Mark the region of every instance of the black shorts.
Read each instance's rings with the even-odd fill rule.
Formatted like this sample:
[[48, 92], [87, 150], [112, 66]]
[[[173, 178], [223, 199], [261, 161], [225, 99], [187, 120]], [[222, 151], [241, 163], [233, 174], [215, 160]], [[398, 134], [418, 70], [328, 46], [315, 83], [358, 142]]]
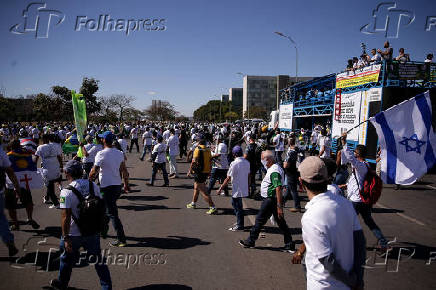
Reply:
[[194, 175], [194, 182], [197, 183], [205, 183], [207, 179], [209, 174], [207, 173], [198, 173]]
[[[6, 189], [5, 192], [5, 208], [8, 209], [17, 209], [18, 207], [16, 195], [13, 189]], [[20, 193], [20, 201], [23, 206], [26, 207], [33, 204], [32, 196], [30, 191], [24, 188], [21, 188]]]

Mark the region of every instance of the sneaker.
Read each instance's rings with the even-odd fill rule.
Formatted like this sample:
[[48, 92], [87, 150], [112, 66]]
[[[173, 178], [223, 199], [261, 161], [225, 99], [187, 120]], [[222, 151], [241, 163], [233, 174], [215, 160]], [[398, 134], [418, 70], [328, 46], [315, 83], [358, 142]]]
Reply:
[[58, 209], [61, 207], [58, 205], [53, 205], [55, 204], [52, 205], [48, 208], [53, 209]]
[[293, 207], [289, 209], [290, 211], [294, 213], [301, 212], [301, 209], [299, 208], [295, 208]]
[[244, 229], [244, 227], [239, 227], [236, 225], [234, 225], [227, 230], [235, 232], [238, 231], [243, 231]]
[[205, 213], [209, 215], [215, 214], [214, 213], [218, 210], [214, 207], [210, 207], [210, 209]]
[[169, 187], [169, 184], [165, 184], [160, 187]]
[[57, 279], [52, 279], [50, 282], [50, 286], [54, 289], [59, 290], [63, 290], [68, 288], [62, 286], [61, 282]]
[[140, 161], [144, 161], [144, 159], [143, 158], [139, 158]]
[[196, 204], [191, 202], [192, 203], [190, 203], [185, 206], [189, 209], [195, 209], [196, 208]]
[[283, 250], [288, 251], [286, 252], [294, 253], [296, 251], [295, 248], [295, 244], [294, 242], [290, 242], [286, 244], [285, 244], [283, 248]]
[[40, 226], [36, 221], [32, 220], [28, 220], [27, 223], [27, 224], [31, 225], [33, 229], [39, 229], [40, 227]]
[[253, 248], [255, 247], [255, 243], [254, 242], [250, 242], [247, 240], [241, 240], [240, 239], [239, 244], [245, 248]]
[[16, 231], [20, 230], [20, 227], [18, 223], [14, 224], [13, 223], [10, 227], [10, 231]]
[[51, 204], [51, 201], [44, 196], [43, 199], [43, 203], [46, 204]]
[[15, 247], [14, 243], [9, 243], [11, 244], [8, 244], [9, 257], [11, 257], [15, 256], [18, 252], [19, 250]]
[[125, 247], [127, 245], [126, 242], [122, 242], [118, 240], [111, 242], [108, 244], [112, 247]]

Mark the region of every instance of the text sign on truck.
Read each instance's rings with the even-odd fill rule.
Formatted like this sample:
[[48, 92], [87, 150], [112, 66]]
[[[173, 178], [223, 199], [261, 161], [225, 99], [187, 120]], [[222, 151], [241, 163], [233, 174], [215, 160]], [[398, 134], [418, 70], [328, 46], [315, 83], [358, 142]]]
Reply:
[[288, 104], [284, 105], [280, 105], [279, 114], [279, 128], [282, 129], [286, 130], [290, 130], [292, 129], [293, 109], [293, 104]]

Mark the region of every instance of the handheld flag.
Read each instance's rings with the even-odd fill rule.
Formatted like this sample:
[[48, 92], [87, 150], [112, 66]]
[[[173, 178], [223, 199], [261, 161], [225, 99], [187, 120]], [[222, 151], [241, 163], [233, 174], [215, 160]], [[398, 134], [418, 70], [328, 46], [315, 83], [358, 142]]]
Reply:
[[428, 90], [427, 92], [418, 95], [374, 116], [369, 119], [376, 129], [381, 149], [381, 178], [387, 184], [395, 184], [408, 185], [412, 184], [429, 171], [436, 163], [436, 136], [432, 126], [432, 107]]
[[[43, 180], [41, 174], [37, 170], [37, 164], [33, 161], [32, 157], [32, 153], [26, 150], [9, 151], [7, 154], [11, 163], [11, 166], [14, 171], [17, 178], [21, 187], [28, 190], [33, 189], [39, 189], [43, 187]], [[13, 187], [12, 183], [7, 176], [7, 183], [12, 187]]]
[[[86, 103], [84, 98], [82, 94], [76, 94], [74, 90], [71, 91], [72, 97], [72, 101], [75, 123], [75, 124], [77, 131], [77, 137], [79, 141], [79, 142], [83, 142], [83, 136], [87, 126]], [[77, 155], [78, 157], [82, 157], [84, 156], [80, 146], [77, 151]]]

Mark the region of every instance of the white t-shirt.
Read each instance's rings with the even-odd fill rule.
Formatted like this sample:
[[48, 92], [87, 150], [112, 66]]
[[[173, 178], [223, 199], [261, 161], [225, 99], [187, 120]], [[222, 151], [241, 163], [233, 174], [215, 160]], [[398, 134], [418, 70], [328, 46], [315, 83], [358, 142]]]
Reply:
[[39, 131], [36, 127], [32, 129], [32, 133], [33, 139], [39, 139]]
[[99, 177], [100, 183], [101, 188], [107, 187], [113, 185], [121, 185], [120, 166], [123, 161], [124, 163], [124, 154], [119, 150], [115, 148], [106, 148], [98, 152], [96, 156], [94, 165], [100, 167]]
[[[0, 168], [4, 168], [3, 169], [7, 168], [11, 166], [11, 163], [6, 153], [6, 151], [5, 153], [1, 147], [0, 148]], [[3, 193], [4, 189], [5, 188], [0, 188], [0, 193]], [[0, 198], [4, 198], [2, 197], [0, 197]]]
[[[79, 218], [79, 211], [78, 209], [79, 201], [75, 194], [71, 190], [64, 188], [60, 194], [60, 209], [71, 209], [72, 214], [75, 218]], [[89, 192], [89, 180], [85, 179], [78, 179], [69, 184], [82, 193], [82, 196], [87, 196]], [[70, 229], [70, 236], [81, 236], [80, 231], [73, 218], [71, 218]], [[92, 183], [94, 188], [94, 195], [98, 197], [102, 198], [99, 187], [94, 183]]]
[[282, 185], [285, 184], [284, 181], [284, 172], [282, 168], [277, 164], [273, 164], [270, 168], [267, 169], [267, 172], [264, 178], [261, 183], [261, 196], [265, 198], [269, 197], [268, 196], [268, 189], [272, 182], [271, 181], [271, 174], [275, 172], [279, 174], [281, 179], [281, 183]]
[[144, 139], [144, 143], [147, 147], [148, 146], [152, 145], [152, 133], [149, 131], [145, 131], [142, 136], [142, 138]]
[[250, 164], [245, 158], [241, 157], [237, 157], [230, 165], [227, 175], [231, 177], [232, 185], [232, 198], [243, 197], [247, 197], [249, 192], [248, 181], [248, 177], [250, 173]]
[[[361, 202], [359, 186], [362, 188], [367, 172], [368, 172], [367, 163], [357, 160], [353, 153], [348, 148], [346, 144], [343, 148], [341, 156], [341, 164], [345, 164], [350, 163], [352, 166], [353, 171], [351, 173], [347, 183], [347, 198], [353, 202]], [[356, 175], [358, 179], [358, 184], [355, 177]]]
[[284, 138], [281, 134], [277, 134], [273, 139], [273, 141], [276, 145], [275, 146], [275, 151], [284, 151]]
[[100, 151], [103, 150], [103, 146], [100, 144], [88, 144], [84, 146], [89, 155], [88, 156], [83, 158], [83, 163], [88, 163], [86, 162], [92, 163], [96, 162], [95, 161], [96, 154]]
[[381, 61], [381, 55], [377, 53], [371, 57], [371, 61], [373, 62], [377, 62]]
[[362, 230], [355, 211], [351, 203], [344, 198], [327, 191], [327, 192], [319, 194], [312, 198], [306, 205], [306, 211], [303, 216], [301, 221], [302, 225], [302, 235], [304, 243], [306, 246], [306, 254], [305, 259], [307, 271], [307, 289], [349, 289], [349, 287], [334, 278], [329, 273], [319, 261], [320, 259], [333, 254], [338, 262], [345, 271], [350, 272], [353, 266], [354, 250], [353, 231]]
[[227, 169], [229, 168], [228, 159], [228, 152], [227, 145], [224, 143], [219, 143], [214, 152], [214, 155], [220, 154], [219, 155], [218, 159], [215, 163], [214, 167], [221, 169]]
[[63, 155], [56, 143], [50, 143], [48, 144], [39, 145], [36, 150], [35, 155], [41, 157], [41, 167], [46, 170], [46, 176], [45, 176], [48, 181], [55, 180], [61, 176], [60, 167], [59, 161], [57, 157]]
[[313, 131], [311, 135], [311, 143], [313, 144], [317, 144], [318, 142], [318, 136], [319, 138], [318, 134], [320, 134], [316, 131]]
[[323, 154], [319, 157], [324, 158], [329, 158], [331, 155], [331, 142], [329, 137], [327, 136], [320, 136], [319, 141], [319, 148], [321, 151], [323, 146], [324, 146], [324, 150]]
[[138, 130], [135, 126], [130, 132], [131, 139], [138, 139]]
[[173, 135], [171, 136], [170, 136], [167, 143], [169, 148], [169, 153], [171, 156], [175, 156], [179, 154], [179, 139], [177, 136]]
[[152, 154], [157, 152], [158, 153], [154, 162], [159, 163], [166, 163], [166, 151], [167, 145], [163, 143], [159, 143], [155, 145], [153, 149]]
[[342, 190], [337, 186], [339, 185], [334, 184], [330, 184], [328, 185], [327, 186], [327, 190], [336, 195], [343, 196]]
[[119, 139], [117, 140], [120, 145], [121, 149], [122, 149], [123, 153], [127, 153], [127, 149], [128, 145], [127, 141], [124, 139]]
[[169, 130], [167, 130], [163, 132], [162, 136], [165, 141], [169, 141], [168, 140], [171, 134]]

